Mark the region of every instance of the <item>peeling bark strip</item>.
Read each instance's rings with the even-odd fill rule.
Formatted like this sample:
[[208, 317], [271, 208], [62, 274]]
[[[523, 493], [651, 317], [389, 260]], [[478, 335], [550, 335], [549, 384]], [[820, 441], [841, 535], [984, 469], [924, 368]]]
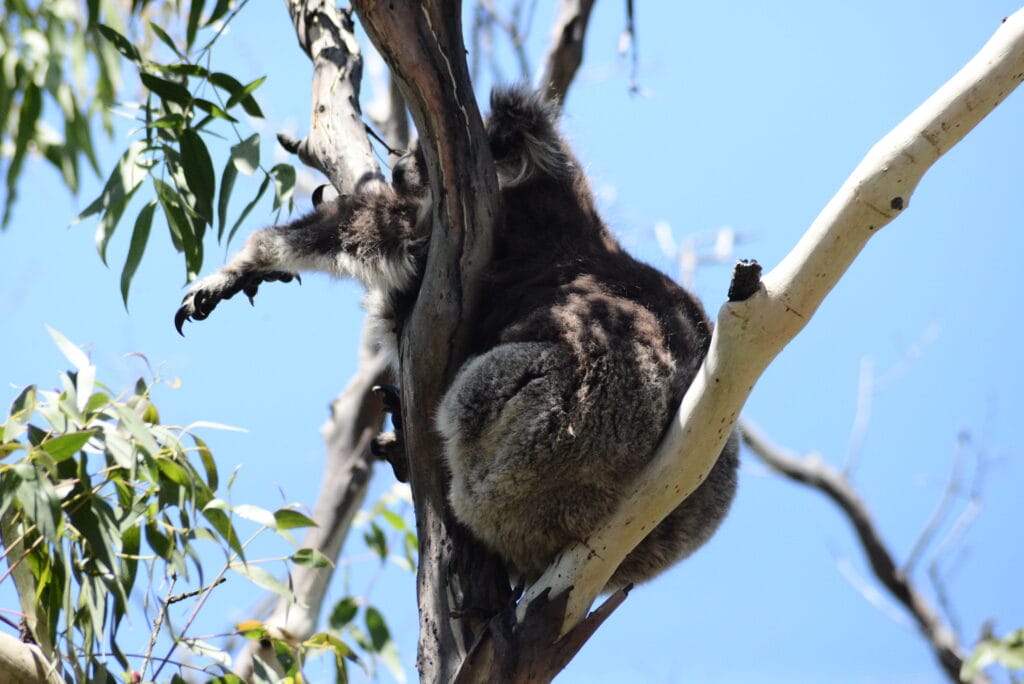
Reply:
[[353, 4], [365, 30], [392, 71], [409, 106], [428, 165], [433, 206], [433, 227], [429, 256], [417, 302], [399, 338], [403, 418], [420, 547], [418, 586], [420, 614], [419, 668], [422, 681], [452, 681], [474, 635], [483, 627], [482, 619], [496, 613], [508, 602], [508, 581], [499, 563], [457, 525], [446, 505], [447, 484], [439, 439], [432, 430], [432, 419], [441, 395], [466, 357], [467, 331], [472, 328], [478, 277], [489, 257], [491, 228], [497, 209], [497, 181], [470, 81], [461, 26], [461, 2], [449, 0], [391, 0], [387, 2], [359, 0]]
[[897, 127], [876, 144], [793, 249], [763, 280], [764, 288], [745, 301], [726, 303], [720, 310], [709, 353], [648, 470], [635, 482], [632, 493], [603, 528], [584, 543], [566, 550], [541, 579], [528, 589], [517, 610], [522, 621], [532, 602], [542, 595], [554, 597], [569, 593], [561, 634], [567, 634], [586, 614], [595, 597], [619, 563], [650, 529], [697, 487], [712, 466], [755, 382], [771, 360], [799, 332], [878, 227], [886, 225], [898, 212], [891, 199], [899, 197], [903, 207], [928, 168], [964, 136], [1024, 79], [1024, 13], [1023, 9], [1005, 20], [993, 37], [965, 67]]

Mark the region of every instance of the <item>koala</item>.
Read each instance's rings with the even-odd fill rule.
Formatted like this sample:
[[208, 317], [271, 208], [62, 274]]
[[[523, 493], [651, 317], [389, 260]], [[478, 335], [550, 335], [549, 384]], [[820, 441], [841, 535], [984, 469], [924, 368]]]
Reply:
[[[650, 460], [710, 344], [711, 325], [699, 301], [663, 273], [634, 259], [619, 245], [599, 215], [583, 169], [558, 131], [558, 108], [521, 87], [495, 90], [485, 130], [500, 187], [500, 213], [494, 228], [492, 257], [481, 283], [479, 320], [470, 340], [472, 353], [441, 400], [434, 423], [444, 442], [444, 458], [451, 475], [449, 502], [456, 518], [505, 561], [514, 575], [527, 582], [537, 579], [565, 546], [586, 540], [621, 501], [630, 482]], [[251, 299], [261, 281], [290, 280], [297, 271], [319, 271], [360, 280], [368, 290], [366, 305], [385, 344], [392, 345], [419, 287], [430, 235], [429, 200], [423, 155], [415, 152], [395, 165], [391, 189], [380, 195], [341, 196], [296, 221], [257, 232], [225, 267], [191, 287], [174, 319], [180, 333], [184, 321], [205, 319], [219, 302], [243, 290]], [[625, 558], [605, 587], [609, 591], [648, 580], [697, 549], [711, 537], [727, 514], [737, 488], [738, 442], [734, 433], [705, 481]]]

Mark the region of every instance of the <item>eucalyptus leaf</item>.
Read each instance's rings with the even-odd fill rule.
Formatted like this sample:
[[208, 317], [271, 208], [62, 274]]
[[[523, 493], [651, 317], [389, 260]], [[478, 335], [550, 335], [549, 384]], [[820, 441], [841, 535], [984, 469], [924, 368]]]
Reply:
[[277, 529], [283, 530], [308, 527], [316, 527], [317, 523], [307, 516], [291, 508], [282, 508], [274, 512], [274, 516], [276, 520], [276, 525]]
[[182, 132], [180, 143], [181, 161], [189, 189], [193, 192], [196, 198], [196, 210], [208, 224], [213, 222], [213, 202], [216, 186], [216, 182], [213, 164], [208, 150], [200, 135], [194, 129], [186, 129]]
[[157, 205], [156, 201], [150, 201], [140, 212], [136, 219], [125, 263], [122, 272], [120, 282], [121, 293], [124, 305], [127, 310], [129, 292], [131, 284], [148, 242], [155, 210]]
[[88, 430], [84, 431], [73, 432], [51, 438], [42, 442], [41, 447], [57, 461], [60, 461], [74, 456], [85, 444], [91, 437], [99, 433], [99, 430]]

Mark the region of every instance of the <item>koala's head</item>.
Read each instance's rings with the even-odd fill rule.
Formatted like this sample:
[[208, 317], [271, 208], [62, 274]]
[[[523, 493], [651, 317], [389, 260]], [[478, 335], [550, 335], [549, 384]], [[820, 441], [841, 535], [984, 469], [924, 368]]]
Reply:
[[407, 151], [394, 165], [392, 169], [392, 186], [398, 195], [406, 197], [422, 197], [429, 188], [429, 183], [425, 158], [418, 142], [414, 142]]
[[[540, 177], [559, 180], [572, 178], [574, 162], [557, 129], [560, 112], [558, 105], [545, 100], [537, 93], [523, 86], [513, 86], [504, 88], [496, 88], [491, 94], [491, 111], [485, 122], [487, 139], [496, 168], [500, 185], [504, 188], [511, 188]], [[406, 154], [397, 161], [392, 170], [392, 187], [400, 196], [423, 197], [430, 188], [424, 154], [418, 142], [414, 142]]]
[[486, 123], [487, 135], [501, 184], [505, 187], [516, 186], [539, 176], [561, 179], [568, 176], [572, 166], [572, 161], [557, 129], [560, 110], [556, 104], [545, 100], [537, 93], [521, 85], [496, 89], [491, 94], [491, 112]]

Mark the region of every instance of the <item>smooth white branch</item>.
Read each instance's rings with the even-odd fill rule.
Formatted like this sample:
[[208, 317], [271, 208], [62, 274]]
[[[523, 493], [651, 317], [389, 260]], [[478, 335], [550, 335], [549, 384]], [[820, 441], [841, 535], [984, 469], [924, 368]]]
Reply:
[[551, 597], [569, 593], [561, 632], [563, 636], [585, 616], [596, 596], [625, 556], [674, 508], [699, 486], [713, 466], [756, 380], [779, 352], [801, 330], [873, 234], [905, 209], [917, 184], [932, 164], [970, 131], [1024, 79], [1024, 9], [1007, 18], [983, 49], [955, 76], [872, 148], [791, 252], [762, 281], [760, 290], [747, 300], [727, 303], [721, 308], [708, 355], [650, 465], [633, 485], [630, 493], [607, 523], [588, 539], [564, 551], [541, 578], [528, 588], [517, 612], [521, 622], [529, 604], [549, 588]]

